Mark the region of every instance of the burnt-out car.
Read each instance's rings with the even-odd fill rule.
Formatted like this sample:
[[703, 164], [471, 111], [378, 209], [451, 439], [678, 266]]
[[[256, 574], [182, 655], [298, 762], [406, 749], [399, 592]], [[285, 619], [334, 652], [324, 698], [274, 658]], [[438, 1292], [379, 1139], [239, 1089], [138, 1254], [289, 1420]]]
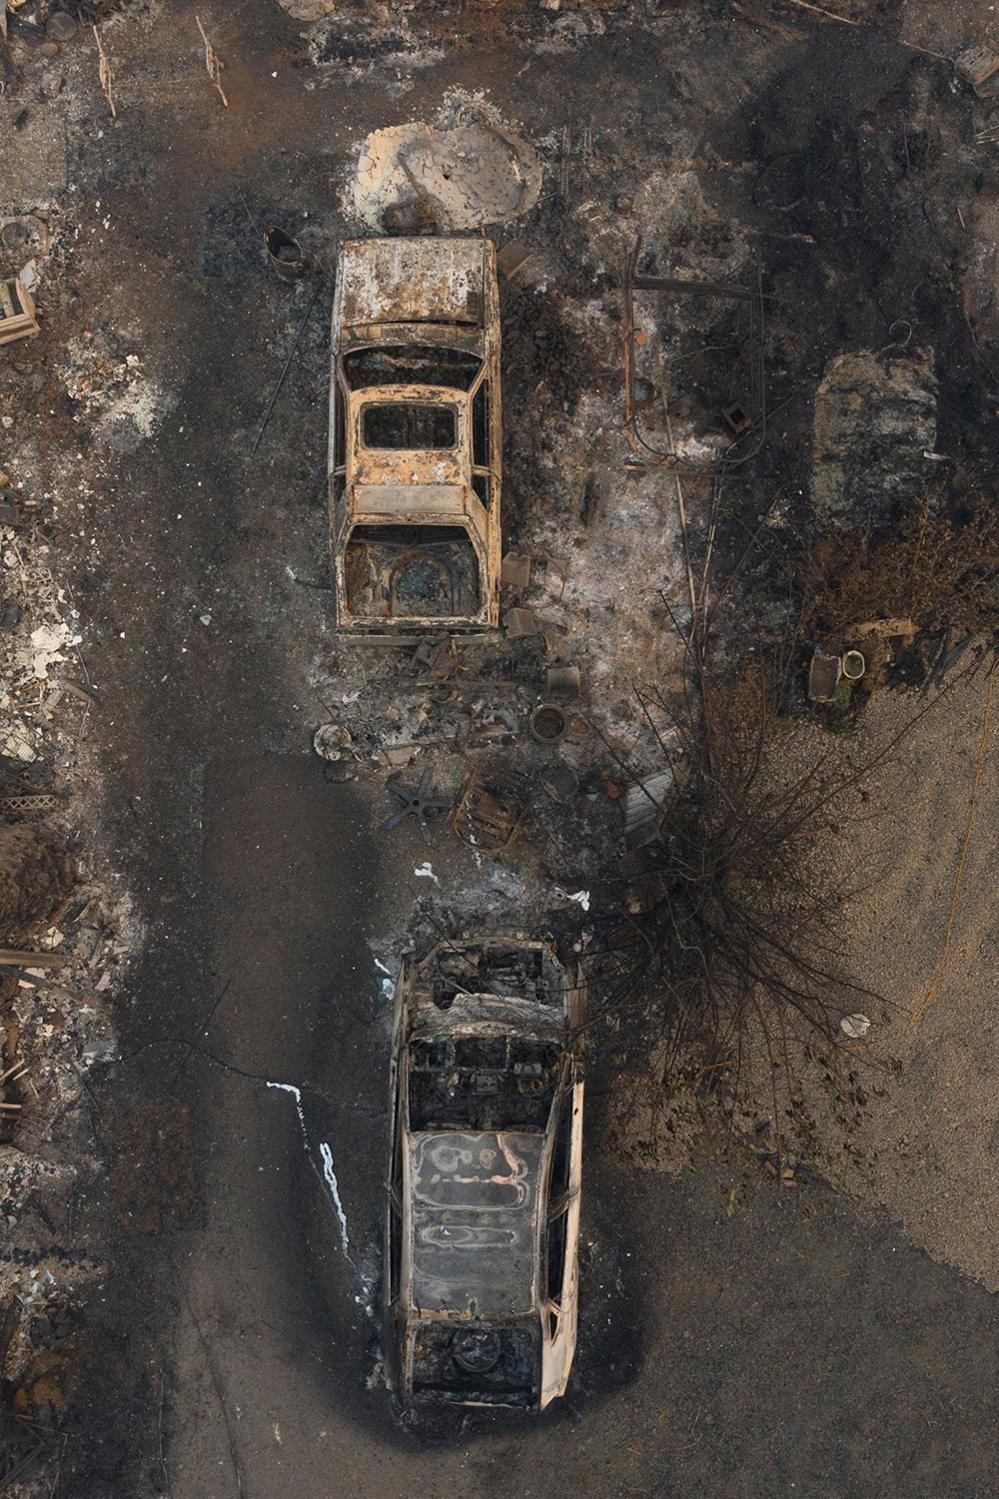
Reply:
[[384, 1299], [386, 1366], [390, 1385], [404, 1402], [543, 1408], [566, 1389], [576, 1343], [583, 1108], [582, 1037], [585, 991], [577, 966], [563, 967], [548, 944], [518, 936], [441, 942], [422, 961], [406, 960], [397, 986], [391, 1096], [392, 1133], [386, 1230]]
[[442, 627], [471, 630], [497, 626], [500, 561], [501, 444], [500, 333], [495, 245], [485, 238], [397, 238], [347, 242], [340, 257], [333, 313], [329, 469], [331, 539], [338, 625], [343, 630], [390, 633]]

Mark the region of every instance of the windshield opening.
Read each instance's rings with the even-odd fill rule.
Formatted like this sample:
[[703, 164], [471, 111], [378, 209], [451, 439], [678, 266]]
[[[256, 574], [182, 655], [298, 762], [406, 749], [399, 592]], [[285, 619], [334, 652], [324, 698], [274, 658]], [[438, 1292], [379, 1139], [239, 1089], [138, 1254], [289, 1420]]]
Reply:
[[542, 1129], [546, 1126], [560, 1074], [561, 1055], [557, 1047], [532, 1037], [512, 1034], [486, 1035], [479, 1033], [446, 1040], [414, 1038], [409, 1047], [409, 1127], [417, 1131], [438, 1127], [480, 1130]]
[[469, 390], [483, 362], [478, 356], [463, 350], [426, 345], [378, 346], [353, 350], [342, 357], [342, 369], [349, 388], [357, 390], [393, 384], [413, 384], [443, 386], [458, 390]]

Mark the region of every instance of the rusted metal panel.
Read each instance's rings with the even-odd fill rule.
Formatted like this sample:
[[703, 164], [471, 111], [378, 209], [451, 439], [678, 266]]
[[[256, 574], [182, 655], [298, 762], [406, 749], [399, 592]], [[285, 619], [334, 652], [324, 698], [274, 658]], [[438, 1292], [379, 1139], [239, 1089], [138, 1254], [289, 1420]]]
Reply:
[[415, 482], [391, 484], [358, 485], [353, 495], [355, 516], [359, 520], [378, 520], [384, 517], [413, 519], [430, 518], [449, 522], [469, 514], [468, 497], [456, 486], [444, 484]]
[[419, 1314], [433, 1311], [480, 1318], [504, 1317], [532, 1311], [537, 1304], [538, 1217], [545, 1138], [542, 1134], [507, 1131], [494, 1133], [450, 1131], [412, 1135], [409, 1144], [413, 1188], [412, 1237], [412, 1305]]
[[[385, 345], [390, 346], [409, 343], [426, 344], [431, 333], [425, 323], [411, 322], [403, 324], [382, 324], [374, 323], [351, 325], [337, 324], [340, 353], [346, 353], [374, 346]], [[484, 330], [479, 325], [433, 324], [432, 334], [433, 342], [441, 347], [475, 353], [482, 351]], [[491, 302], [487, 294], [487, 308]]]

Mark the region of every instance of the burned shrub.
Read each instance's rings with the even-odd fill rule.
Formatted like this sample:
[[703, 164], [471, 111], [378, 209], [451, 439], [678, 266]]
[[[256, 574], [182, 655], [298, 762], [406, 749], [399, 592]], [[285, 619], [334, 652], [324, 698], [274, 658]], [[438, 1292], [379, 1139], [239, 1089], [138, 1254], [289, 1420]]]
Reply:
[[837, 649], [858, 625], [873, 619], [899, 617], [930, 633], [950, 629], [965, 634], [995, 634], [999, 610], [996, 569], [999, 564], [999, 525], [993, 505], [978, 497], [957, 517], [937, 512], [927, 498], [889, 533], [866, 530], [836, 534], [818, 541], [801, 563], [801, 587], [806, 600], [806, 626], [819, 642]]
[[839, 1034], [839, 1018], [874, 996], [841, 966], [834, 923], [850, 890], [821, 857], [823, 841], [839, 829], [832, 810], [858, 772], [844, 772], [830, 755], [809, 754], [792, 744], [780, 713], [784, 676], [756, 667], [737, 679], [721, 680], [700, 671], [696, 685], [688, 681], [680, 698], [642, 702], [648, 720], [667, 724], [684, 749], [682, 769], [662, 816], [657, 841], [644, 853], [647, 866], [656, 873], [658, 897], [634, 920], [633, 977], [656, 1038], [663, 1087], [721, 1100], [730, 1116], [743, 1110], [762, 1082], [773, 1125], [769, 1143], [778, 1153], [803, 1146], [812, 1129], [800, 1082], [803, 1067], [817, 1064], [832, 1094], [836, 1114], [847, 1138], [857, 1123], [864, 1094]]
[[762, 1130], [777, 1170], [786, 1153], [815, 1154], [816, 1108], [835, 1119], [840, 1153], [855, 1157], [854, 1137], [867, 1101], [862, 1067], [842, 1017], [867, 1010], [876, 995], [844, 964], [840, 922], [863, 876], [842, 853], [847, 819], [866, 811], [864, 782], [943, 694], [926, 701], [899, 731], [858, 764], [839, 740], [788, 716], [801, 701], [800, 667], [816, 640], [839, 652], [873, 619], [895, 634], [995, 632], [996, 521], [984, 503], [945, 516], [926, 503], [890, 533], [863, 532], [816, 543], [801, 561], [776, 563], [787, 597], [773, 632], [752, 631], [753, 666], [733, 667], [740, 641], [729, 629], [720, 644], [714, 632], [722, 599], [734, 598], [740, 618], [766, 619], [749, 608], [758, 579], [748, 563], [760, 547], [759, 526], [723, 586], [710, 589], [710, 544], [696, 567], [682, 508], [680, 516], [686, 556], [690, 624], [682, 624], [663, 595], [683, 653], [679, 685], [640, 699], [641, 712], [674, 774], [670, 797], [656, 813], [654, 837], [628, 875], [618, 993], [638, 998], [640, 1044], [654, 1059], [668, 1130], [688, 1133], [691, 1100], [700, 1112], [711, 1098], [742, 1131]]

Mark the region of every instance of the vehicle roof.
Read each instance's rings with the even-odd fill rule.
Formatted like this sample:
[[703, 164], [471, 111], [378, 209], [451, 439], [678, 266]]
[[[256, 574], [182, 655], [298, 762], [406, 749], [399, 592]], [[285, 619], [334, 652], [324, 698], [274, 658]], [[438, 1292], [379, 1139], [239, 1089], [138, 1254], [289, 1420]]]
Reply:
[[463, 1317], [501, 1319], [531, 1312], [537, 1304], [538, 1213], [545, 1135], [540, 1132], [503, 1131], [499, 1133], [444, 1131], [411, 1134], [407, 1138], [410, 1171], [411, 1299], [415, 1311], [448, 1313]]
[[338, 292], [342, 307], [341, 326], [348, 327], [367, 324], [452, 323], [482, 326], [485, 306], [485, 242], [480, 238], [394, 238], [347, 241], [340, 256]]

